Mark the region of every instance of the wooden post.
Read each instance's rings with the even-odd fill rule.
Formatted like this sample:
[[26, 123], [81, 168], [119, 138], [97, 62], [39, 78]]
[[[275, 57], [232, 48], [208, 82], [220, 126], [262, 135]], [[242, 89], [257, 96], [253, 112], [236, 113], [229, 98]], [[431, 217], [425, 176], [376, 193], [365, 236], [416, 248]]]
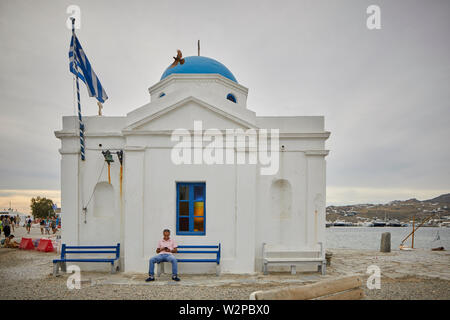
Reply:
[[108, 161], [108, 179], [110, 185], [111, 183], [110, 168], [110, 164]]
[[380, 252], [391, 252], [391, 236], [390, 232], [384, 232], [386, 233], [382, 233], [380, 247]]
[[326, 296], [315, 298], [315, 300], [359, 300], [363, 298], [364, 296], [364, 292], [362, 288], [355, 288], [349, 290]]
[[413, 223], [412, 228], [413, 226], [412, 239], [412, 243], [411, 248], [414, 248], [414, 240], [415, 224], [415, 216], [413, 216]]
[[361, 276], [351, 276], [330, 280], [325, 280], [311, 284], [306, 285], [261, 291], [254, 292], [250, 297], [250, 299], [261, 300], [298, 300], [315, 299], [319, 298], [324, 299], [326, 298], [331, 299], [360, 299], [363, 297], [361, 287], [363, 283]]

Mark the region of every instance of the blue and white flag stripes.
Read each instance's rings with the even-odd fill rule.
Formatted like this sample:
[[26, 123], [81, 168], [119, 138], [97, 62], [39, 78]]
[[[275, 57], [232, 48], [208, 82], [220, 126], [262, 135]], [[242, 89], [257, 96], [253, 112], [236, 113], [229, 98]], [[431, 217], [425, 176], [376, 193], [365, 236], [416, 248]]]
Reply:
[[[70, 44], [69, 58], [70, 62], [70, 70], [73, 74], [77, 75], [76, 68], [78, 71], [78, 76], [86, 85], [88, 90], [89, 96], [94, 97], [101, 103], [108, 99], [108, 97], [100, 82], [83, 50], [79, 41], [74, 33], [73, 33]], [[76, 62], [76, 66], [74, 65]]]

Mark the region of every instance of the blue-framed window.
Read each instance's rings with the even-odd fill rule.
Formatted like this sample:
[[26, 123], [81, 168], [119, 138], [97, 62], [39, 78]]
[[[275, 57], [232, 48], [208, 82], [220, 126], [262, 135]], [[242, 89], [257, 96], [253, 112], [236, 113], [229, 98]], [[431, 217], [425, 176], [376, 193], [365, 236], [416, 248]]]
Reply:
[[206, 235], [206, 183], [192, 183], [178, 182], [176, 186], [177, 190], [176, 223], [176, 235]]
[[227, 99], [235, 103], [237, 102], [236, 98], [233, 94], [229, 93], [227, 96]]

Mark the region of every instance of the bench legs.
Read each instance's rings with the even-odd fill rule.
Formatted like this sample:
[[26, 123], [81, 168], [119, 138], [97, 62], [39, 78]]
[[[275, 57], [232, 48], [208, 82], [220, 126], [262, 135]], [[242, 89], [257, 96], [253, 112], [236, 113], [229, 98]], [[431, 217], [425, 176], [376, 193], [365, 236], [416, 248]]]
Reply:
[[118, 262], [118, 260], [114, 260], [111, 264], [111, 274], [115, 274], [116, 272], [116, 271], [120, 270], [119, 260]]
[[296, 266], [295, 265], [291, 265], [291, 274], [294, 275], [296, 274]]
[[[156, 271], [157, 277], [160, 277], [162, 273], [165, 273], [164, 262], [159, 262], [161, 263], [157, 263], [156, 266], [157, 270]], [[216, 276], [220, 276], [221, 272], [221, 269], [220, 264], [216, 264]]]
[[60, 264], [58, 261], [57, 263], [53, 263], [53, 276], [56, 276], [54, 277], [58, 276], [59, 266], [60, 268]]
[[157, 276], [160, 277], [162, 272], [163, 274], [164, 272], [164, 262], [161, 262], [156, 264], [157, 268]]
[[[322, 275], [326, 275], [326, 261], [323, 262], [322, 261], [320, 265], [318, 265], [318, 272], [321, 272]], [[268, 265], [267, 262], [264, 262], [263, 265], [263, 274], [266, 275], [268, 274], [268, 270], [267, 269]], [[294, 275], [296, 274], [296, 267], [295, 265], [291, 265], [290, 267], [291, 271], [291, 274]]]
[[[58, 276], [59, 274], [59, 270], [60, 268], [62, 272], [66, 272], [66, 262], [55, 262], [57, 263], [53, 263], [53, 276]], [[111, 274], [115, 274], [117, 270], [120, 270], [120, 268], [118, 264], [118, 261], [115, 260], [115, 261], [111, 263]]]
[[[166, 272], [165, 271], [164, 264], [164, 262], [161, 262], [156, 264], [157, 269], [156, 271], [157, 277], [160, 277], [162, 273]], [[220, 276], [221, 272], [220, 264], [216, 264], [216, 276]]]
[[326, 273], [326, 262], [322, 262], [321, 265], [318, 266], [318, 271], [321, 272], [322, 275], [325, 275]]
[[64, 262], [55, 262], [57, 263], [53, 263], [53, 276], [58, 276], [59, 274], [59, 273], [60, 268], [62, 272], [66, 272], [66, 263]]
[[216, 276], [220, 276], [221, 271], [220, 266], [220, 264], [216, 264]]

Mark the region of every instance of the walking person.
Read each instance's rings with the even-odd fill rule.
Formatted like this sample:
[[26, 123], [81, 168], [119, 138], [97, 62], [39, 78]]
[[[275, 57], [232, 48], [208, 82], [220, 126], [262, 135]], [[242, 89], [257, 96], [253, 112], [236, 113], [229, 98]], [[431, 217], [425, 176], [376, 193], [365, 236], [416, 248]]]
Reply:
[[177, 274], [178, 273], [177, 264], [177, 259], [172, 254], [177, 252], [177, 245], [175, 241], [170, 238], [170, 230], [166, 229], [163, 232], [163, 239], [159, 240], [158, 245], [156, 251], [157, 255], [151, 258], [149, 262], [149, 276], [145, 281], [155, 281], [154, 274], [154, 267], [155, 263], [167, 262], [171, 262], [172, 266], [172, 280], [176, 281], [180, 281]]
[[56, 227], [56, 222], [55, 217], [52, 217], [51, 224], [51, 226], [53, 234], [55, 234], [57, 230]]
[[50, 235], [50, 222], [48, 218], [47, 218], [45, 222], [45, 233], [46, 235]]
[[10, 230], [10, 226], [11, 222], [9, 216], [7, 216], [4, 218], [3, 225], [3, 230], [5, 237], [5, 238], [9, 237], [10, 233], [11, 233]]
[[12, 227], [12, 231], [15, 232], [15, 225], [16, 221], [14, 216], [10, 217], [11, 222], [10, 226]]
[[44, 235], [45, 221], [45, 220], [41, 218], [40, 221], [40, 230], [42, 235]]
[[26, 220], [26, 229], [28, 234], [30, 234], [32, 221], [30, 214]]

